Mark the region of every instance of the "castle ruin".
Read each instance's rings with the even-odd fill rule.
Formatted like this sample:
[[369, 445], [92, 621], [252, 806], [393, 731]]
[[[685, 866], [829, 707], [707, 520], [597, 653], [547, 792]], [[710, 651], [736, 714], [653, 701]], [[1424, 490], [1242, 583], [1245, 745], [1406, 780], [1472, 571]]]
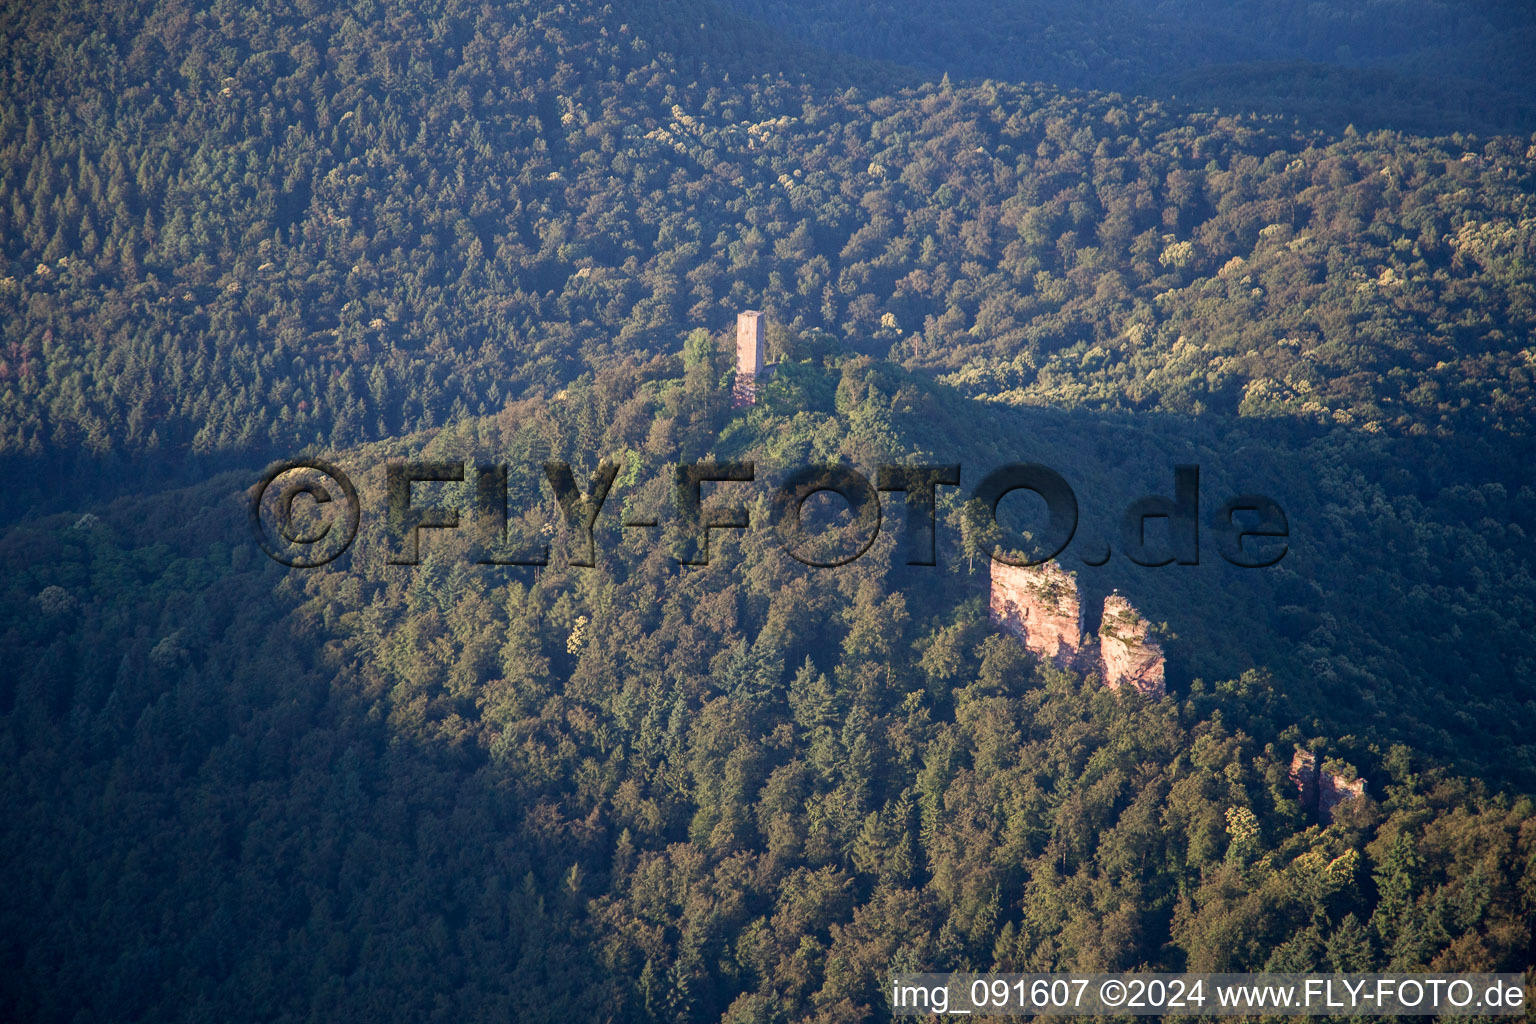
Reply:
[[1160, 645], [1150, 638], [1150, 624], [1122, 597], [1115, 593], [1105, 599], [1098, 637], [1086, 634], [1076, 579], [1053, 562], [1027, 567], [991, 562], [990, 617], [993, 623], [1021, 639], [1026, 647], [1039, 656], [1081, 672], [1098, 671], [1106, 687], [1117, 690], [1126, 685], [1145, 695], [1165, 695], [1165, 655]]
[[1035, 568], [1017, 568], [993, 561], [990, 600], [991, 621], [1023, 640], [1027, 648], [1039, 655], [1068, 665], [1077, 665], [1081, 662], [1084, 624], [1075, 580], [1053, 562]]
[[738, 313], [737, 323], [736, 358], [736, 376], [733, 391], [733, 405], [739, 408], [752, 405], [756, 402], [758, 380], [767, 375], [765, 355], [766, 315], [761, 311], [749, 310]]
[[[1105, 598], [1097, 636], [1087, 633], [1076, 578], [1053, 561], [1037, 566], [1017, 566], [991, 561], [989, 612], [991, 623], [1020, 639], [1028, 650], [1065, 668], [1086, 674], [1097, 671], [1105, 687], [1115, 691], [1128, 687], [1143, 695], [1160, 697], [1166, 694], [1164, 649], [1151, 637], [1151, 625], [1118, 591]], [[1316, 753], [1297, 747], [1287, 773], [1303, 809], [1324, 825], [1333, 823], [1338, 806], [1365, 796], [1366, 782], [1337, 762], [1320, 763]]]
[[1141, 693], [1162, 696], [1165, 692], [1165, 658], [1161, 646], [1149, 638], [1150, 625], [1123, 596], [1115, 593], [1105, 598], [1099, 631], [1101, 668], [1105, 684], [1114, 690], [1127, 684]]
[[1320, 768], [1316, 754], [1297, 746], [1289, 770], [1289, 779], [1297, 788], [1300, 802], [1304, 810], [1313, 813], [1322, 824], [1332, 824], [1335, 810], [1341, 803], [1361, 797], [1365, 794], [1366, 785], [1365, 780]]

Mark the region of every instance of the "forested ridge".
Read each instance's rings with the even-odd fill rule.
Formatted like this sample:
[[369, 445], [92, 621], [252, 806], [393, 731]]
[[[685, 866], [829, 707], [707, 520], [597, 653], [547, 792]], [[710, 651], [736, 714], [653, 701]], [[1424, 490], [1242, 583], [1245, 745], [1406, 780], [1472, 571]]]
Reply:
[[[878, 36], [852, 47], [766, 3], [128, 3], [8, 5], [0, 24], [0, 458], [15, 480], [0, 501], [0, 865], [0, 1015], [11, 1019], [849, 1021], [882, 1017], [889, 970], [1529, 970], [1536, 962], [1536, 704], [1529, 695], [1536, 492], [1531, 489], [1536, 136], [1329, 130], [1221, 102], [1221, 114], [1142, 96], [912, 73]], [[964, 498], [982, 473], [1037, 460], [1069, 478], [1083, 507], [1078, 541], [1061, 556], [1092, 601], [1117, 588], [1155, 623], [1169, 657], [1169, 696], [1141, 698], [1037, 658], [987, 620], [991, 536], [968, 526]], [[898, 501], [866, 556], [835, 570], [795, 562], [771, 529], [767, 489], [788, 468], [959, 462], [965, 486], [940, 490], [938, 566], [902, 566]], [[1260, 491], [1287, 510], [1290, 554], [1273, 570], [1237, 570], [1205, 548], [1199, 566], [1086, 565], [1131, 499], [1171, 492], [1174, 464], [1200, 464], [1202, 510]], [[464, 529], [425, 531], [420, 566], [389, 565], [384, 466], [402, 459], [508, 464], [512, 541], [553, 545], [546, 569], [477, 566]], [[247, 525], [248, 492], [270, 460], [303, 454], [341, 465], [363, 492], [360, 538], [328, 568], [289, 571], [263, 556]], [[671, 546], [672, 465], [707, 459], [754, 461], [758, 480], [710, 499], [745, 503], [754, 526], [714, 533], [709, 565], [680, 567]], [[542, 473], [554, 459], [584, 485], [604, 461], [620, 466], [589, 569], [568, 564], [572, 532]], [[775, 370], [750, 408], [731, 407], [735, 313], [765, 309]], [[1368, 788], [1326, 825], [1302, 805], [1287, 769], [1298, 745]], [[1509, 43], [1498, 16], [1449, 22], [1442, 6], [1406, 4], [1407, 26], [1448, 25], [1470, 64]], [[1315, 37], [1277, 7], [1285, 44], [1314, 59], [1342, 13]], [[468, 485], [430, 484], [417, 497], [468, 504]], [[1176, 64], [1198, 32], [1139, 53]], [[619, 527], [631, 512], [663, 520], [653, 532]], [[1364, 33], [1387, 53], [1409, 37]]]
[[[709, 566], [686, 570], [648, 536], [602, 527], [598, 568], [497, 569], [473, 564], [461, 537], [433, 534], [419, 566], [388, 566], [384, 516], [365, 515], [359, 542], [333, 569], [305, 575], [276, 567], [241, 541], [248, 479], [232, 473], [185, 492], [39, 520], [11, 530], [4, 545], [6, 646], [30, 666], [6, 691], [6, 925], [7, 1001], [19, 1015], [247, 1019], [860, 1020], [881, 1014], [887, 969], [1525, 969], [1529, 956], [1536, 835], [1531, 802], [1447, 773], [1407, 745], [1318, 732], [1305, 674], [1259, 668], [1218, 684], [1184, 679], [1161, 701], [1120, 693], [1037, 660], [986, 622], [982, 593], [960, 557], [891, 585], [900, 549], [888, 531], [866, 557], [838, 570], [812, 570], [788, 557], [767, 529], [717, 533]], [[619, 458], [640, 432], [679, 439], [661, 455], [696, 457], [689, 438], [732, 418], [713, 374], [672, 362], [617, 370], [558, 399], [347, 453], [370, 510], [382, 508], [385, 458], [453, 460], [492, 450], [534, 460], [584, 437]], [[904, 423], [886, 370], [856, 359], [824, 382], [833, 402], [754, 410], [755, 423], [725, 422], [726, 453], [784, 456], [770, 441], [731, 451], [750, 427], [811, 457], [889, 458]], [[1285, 771], [1297, 743], [1367, 772], [1371, 790], [1325, 829], [1310, 819]], [[514, 532], [560, 521], [535, 472], [514, 473]], [[1242, 588], [1199, 567], [1187, 582], [1218, 605]], [[630, 493], [643, 508], [656, 485], [641, 477]]]
[[47, 4], [11, 13], [4, 57], [22, 76], [4, 92], [0, 226], [6, 258], [0, 443], [8, 452], [214, 450], [367, 440], [493, 411], [624, 353], [657, 353], [682, 332], [753, 305], [792, 329], [823, 328], [870, 352], [943, 374], [979, 397], [1064, 406], [1288, 416], [1383, 430], [1523, 429], [1530, 410], [1533, 225], [1530, 138], [1425, 140], [1386, 133], [1328, 139], [1249, 117], [1174, 114], [1156, 104], [990, 83], [870, 96], [776, 75], [746, 75], [752, 36], [728, 35], [708, 64], [660, 51], [611, 8], [451, 5], [351, 12], [164, 5], [107, 12]]
[[1474, 0], [1457, 4], [1429, 0], [1339, 0], [1322, 6], [1299, 0], [1099, 0], [1064, 6], [1045, 1], [944, 0], [914, 7], [882, 0], [730, 0], [732, 6], [826, 50], [914, 66], [934, 77], [1043, 81], [1054, 85], [1151, 96], [1196, 109], [1257, 110], [1315, 127], [1394, 128], [1423, 134], [1529, 132], [1536, 123], [1536, 102], [1525, 70], [1536, 30], [1520, 0]]

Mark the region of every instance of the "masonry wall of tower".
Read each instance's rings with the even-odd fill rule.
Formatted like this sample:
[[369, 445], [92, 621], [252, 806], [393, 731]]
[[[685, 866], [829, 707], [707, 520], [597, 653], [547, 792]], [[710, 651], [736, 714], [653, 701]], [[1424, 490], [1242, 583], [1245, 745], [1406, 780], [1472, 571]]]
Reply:
[[756, 402], [758, 381], [766, 376], [765, 349], [766, 317], [762, 312], [749, 310], [738, 313], [736, 356], [736, 378], [733, 390], [733, 404], [738, 408], [752, 405]]
[[737, 330], [737, 375], [746, 374], [756, 375], [761, 372], [765, 361], [765, 338], [766, 318], [762, 312], [749, 310], [738, 313]]

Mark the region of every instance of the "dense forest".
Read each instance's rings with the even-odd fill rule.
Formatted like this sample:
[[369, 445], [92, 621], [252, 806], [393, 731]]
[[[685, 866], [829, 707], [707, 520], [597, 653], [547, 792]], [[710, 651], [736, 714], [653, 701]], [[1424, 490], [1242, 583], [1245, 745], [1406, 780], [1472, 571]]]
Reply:
[[[0, 25], [0, 430], [0, 758], [0, 1017], [21, 1020], [376, 1020], [855, 1021], [882, 1017], [890, 970], [1531, 970], [1536, 963], [1536, 700], [1532, 699], [1536, 253], [1536, 141], [1516, 56], [1531, 27], [1513, 6], [1139, 4], [907, 7], [819, 2], [468, 4], [65, 0], [5, 7]], [[1082, 503], [1081, 528], [1062, 558], [1090, 598], [1129, 593], [1168, 650], [1168, 695], [1145, 697], [1038, 658], [987, 618], [991, 536], [971, 526], [965, 498], [983, 473], [1022, 460], [1059, 469]], [[903, 565], [900, 498], [865, 556], [835, 569], [796, 562], [769, 526], [771, 482], [809, 463], [962, 465], [962, 486], [940, 490], [936, 566]], [[1200, 465], [1202, 510], [1257, 491], [1285, 508], [1290, 553], [1273, 569], [1090, 561], [1134, 498], [1172, 493], [1174, 465]], [[509, 545], [551, 545], [547, 567], [479, 565], [471, 528], [423, 531], [420, 565], [397, 564], [385, 467], [402, 459], [508, 465]], [[248, 527], [250, 491], [270, 461], [298, 455], [341, 465], [362, 492], [358, 541], [324, 569], [286, 569], [263, 555]], [[672, 467], [701, 460], [753, 461], [756, 481], [717, 486], [709, 501], [743, 504], [751, 526], [713, 532], [707, 565], [677, 560]], [[541, 468], [554, 460], [584, 488], [604, 462], [618, 467], [588, 569], [572, 562], [581, 540]], [[732, 407], [736, 312], [764, 309], [774, 370], [749, 408]], [[1299, 748], [1367, 784], [1329, 823], [1304, 806], [1287, 769]], [[1370, 91], [1418, 71], [1430, 34], [1455, 81], [1392, 108]], [[470, 478], [417, 487], [418, 503], [471, 505]], [[1217, 39], [1232, 62], [1197, 59]]]
[[1456, 4], [1431, 0], [1338, 0], [1324, 5], [1301, 0], [1099, 0], [1066, 5], [1046, 1], [948, 0], [938, 4], [911, 5], [883, 0], [730, 0], [732, 7], [827, 50], [963, 78], [1041, 81], [1059, 86], [1148, 95], [1195, 108], [1263, 111], [1317, 127], [1391, 128], [1439, 135], [1456, 131], [1529, 133], [1536, 125], [1536, 101], [1528, 75], [1529, 54], [1536, 45], [1536, 25], [1521, 0], [1478, 0]]
[[[327, 9], [304, 18], [225, 4], [113, 23], [107, 11], [43, 5], [15, 13], [4, 60], [32, 73], [5, 93], [0, 117], [3, 350], [0, 447], [14, 453], [245, 449], [311, 443], [346, 445], [495, 411], [508, 400], [555, 392], [574, 376], [623, 355], [665, 352], [688, 327], [719, 324], [750, 304], [793, 331], [828, 330], [856, 349], [927, 370], [982, 398], [1065, 407], [1282, 416], [1400, 432], [1492, 428], [1521, 433], [1531, 411], [1533, 284], [1528, 271], [1536, 239], [1531, 138], [1416, 138], [1387, 133], [1316, 138], [1252, 116], [1179, 115], [1160, 105], [1002, 85], [922, 86], [894, 95], [815, 89], [803, 79], [746, 75], [657, 52], [616, 12], [565, 5], [550, 11], [450, 6], [434, 19], [424, 7], [366, 19]], [[753, 37], [736, 33], [720, 43], [749, 53]]]
[[[1184, 682], [1161, 701], [1119, 694], [1033, 658], [990, 626], [963, 559], [892, 588], [893, 539], [841, 570], [808, 570], [762, 531], [717, 535], [710, 565], [686, 570], [662, 546], [603, 528], [599, 568], [488, 569], [446, 534], [425, 541], [421, 566], [388, 566], [384, 517], [364, 517], [362, 537], [335, 570], [303, 575], [279, 568], [240, 542], [248, 480], [235, 473], [170, 498], [124, 499], [96, 514], [51, 516], [13, 529], [4, 548], [6, 644], [31, 664], [6, 695], [8, 783], [7, 997], [22, 1016], [404, 1019], [861, 1020], [878, 1013], [887, 969], [1525, 969], [1536, 902], [1536, 808], [1449, 773], [1406, 745], [1315, 735], [1304, 677], [1257, 667], [1226, 683]], [[599, 450], [623, 450], [644, 435], [689, 439], [729, 416], [712, 374], [685, 373], [677, 361], [621, 368], [555, 400], [352, 452], [367, 509], [381, 509], [387, 457], [454, 459], [492, 450], [536, 457], [567, 448], [599, 422]], [[880, 456], [881, 373], [858, 361], [825, 384], [861, 414], [802, 405], [725, 426], [785, 437], [816, 455]], [[1303, 812], [1285, 769], [1298, 742], [1367, 771], [1372, 789], [1324, 829]], [[513, 488], [529, 529], [558, 518], [529, 473]], [[1324, 697], [1360, 683], [1353, 675], [1320, 689]]]

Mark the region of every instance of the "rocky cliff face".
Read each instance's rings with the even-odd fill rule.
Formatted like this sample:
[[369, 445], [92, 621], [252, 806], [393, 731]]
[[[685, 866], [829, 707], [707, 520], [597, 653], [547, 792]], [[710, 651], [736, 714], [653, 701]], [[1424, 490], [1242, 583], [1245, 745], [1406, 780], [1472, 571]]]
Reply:
[[1335, 809], [1344, 802], [1365, 795], [1365, 783], [1363, 779], [1318, 767], [1316, 754], [1297, 748], [1290, 766], [1289, 777], [1298, 790], [1303, 809], [1315, 814], [1320, 822], [1327, 824], [1333, 821]]
[[991, 568], [990, 616], [993, 623], [1019, 637], [1032, 652], [1065, 664], [1078, 664], [1083, 648], [1083, 623], [1076, 580], [1053, 562], [1033, 567], [1017, 567], [993, 561]]
[[1105, 599], [1099, 634], [1100, 661], [1105, 685], [1116, 690], [1128, 685], [1142, 693], [1160, 696], [1165, 693], [1165, 658], [1161, 646], [1150, 638], [1150, 625], [1121, 595], [1113, 594]]
[[1149, 638], [1149, 624], [1120, 595], [1112, 595], [1105, 601], [1102, 625], [1097, 639], [1085, 635], [1079, 594], [1075, 578], [1053, 562], [1034, 567], [1015, 567], [993, 561], [991, 569], [990, 613], [993, 623], [1019, 637], [1028, 649], [1040, 656], [1083, 672], [1098, 671], [1107, 686], [1115, 690], [1127, 684], [1142, 693], [1161, 696], [1165, 691], [1164, 672], [1165, 660], [1161, 647]]
[[[1162, 697], [1166, 692], [1164, 651], [1151, 636], [1150, 625], [1125, 598], [1115, 592], [1105, 599], [1098, 636], [1086, 635], [1076, 578], [1053, 562], [1033, 567], [1017, 567], [991, 562], [990, 615], [993, 624], [1017, 636], [1032, 653], [1081, 672], [1098, 671], [1106, 687], [1116, 690], [1128, 686], [1143, 694]], [[1302, 807], [1324, 824], [1331, 823], [1340, 804], [1364, 796], [1366, 783], [1346, 769], [1319, 764], [1315, 754], [1297, 747], [1288, 775], [1298, 790]]]

